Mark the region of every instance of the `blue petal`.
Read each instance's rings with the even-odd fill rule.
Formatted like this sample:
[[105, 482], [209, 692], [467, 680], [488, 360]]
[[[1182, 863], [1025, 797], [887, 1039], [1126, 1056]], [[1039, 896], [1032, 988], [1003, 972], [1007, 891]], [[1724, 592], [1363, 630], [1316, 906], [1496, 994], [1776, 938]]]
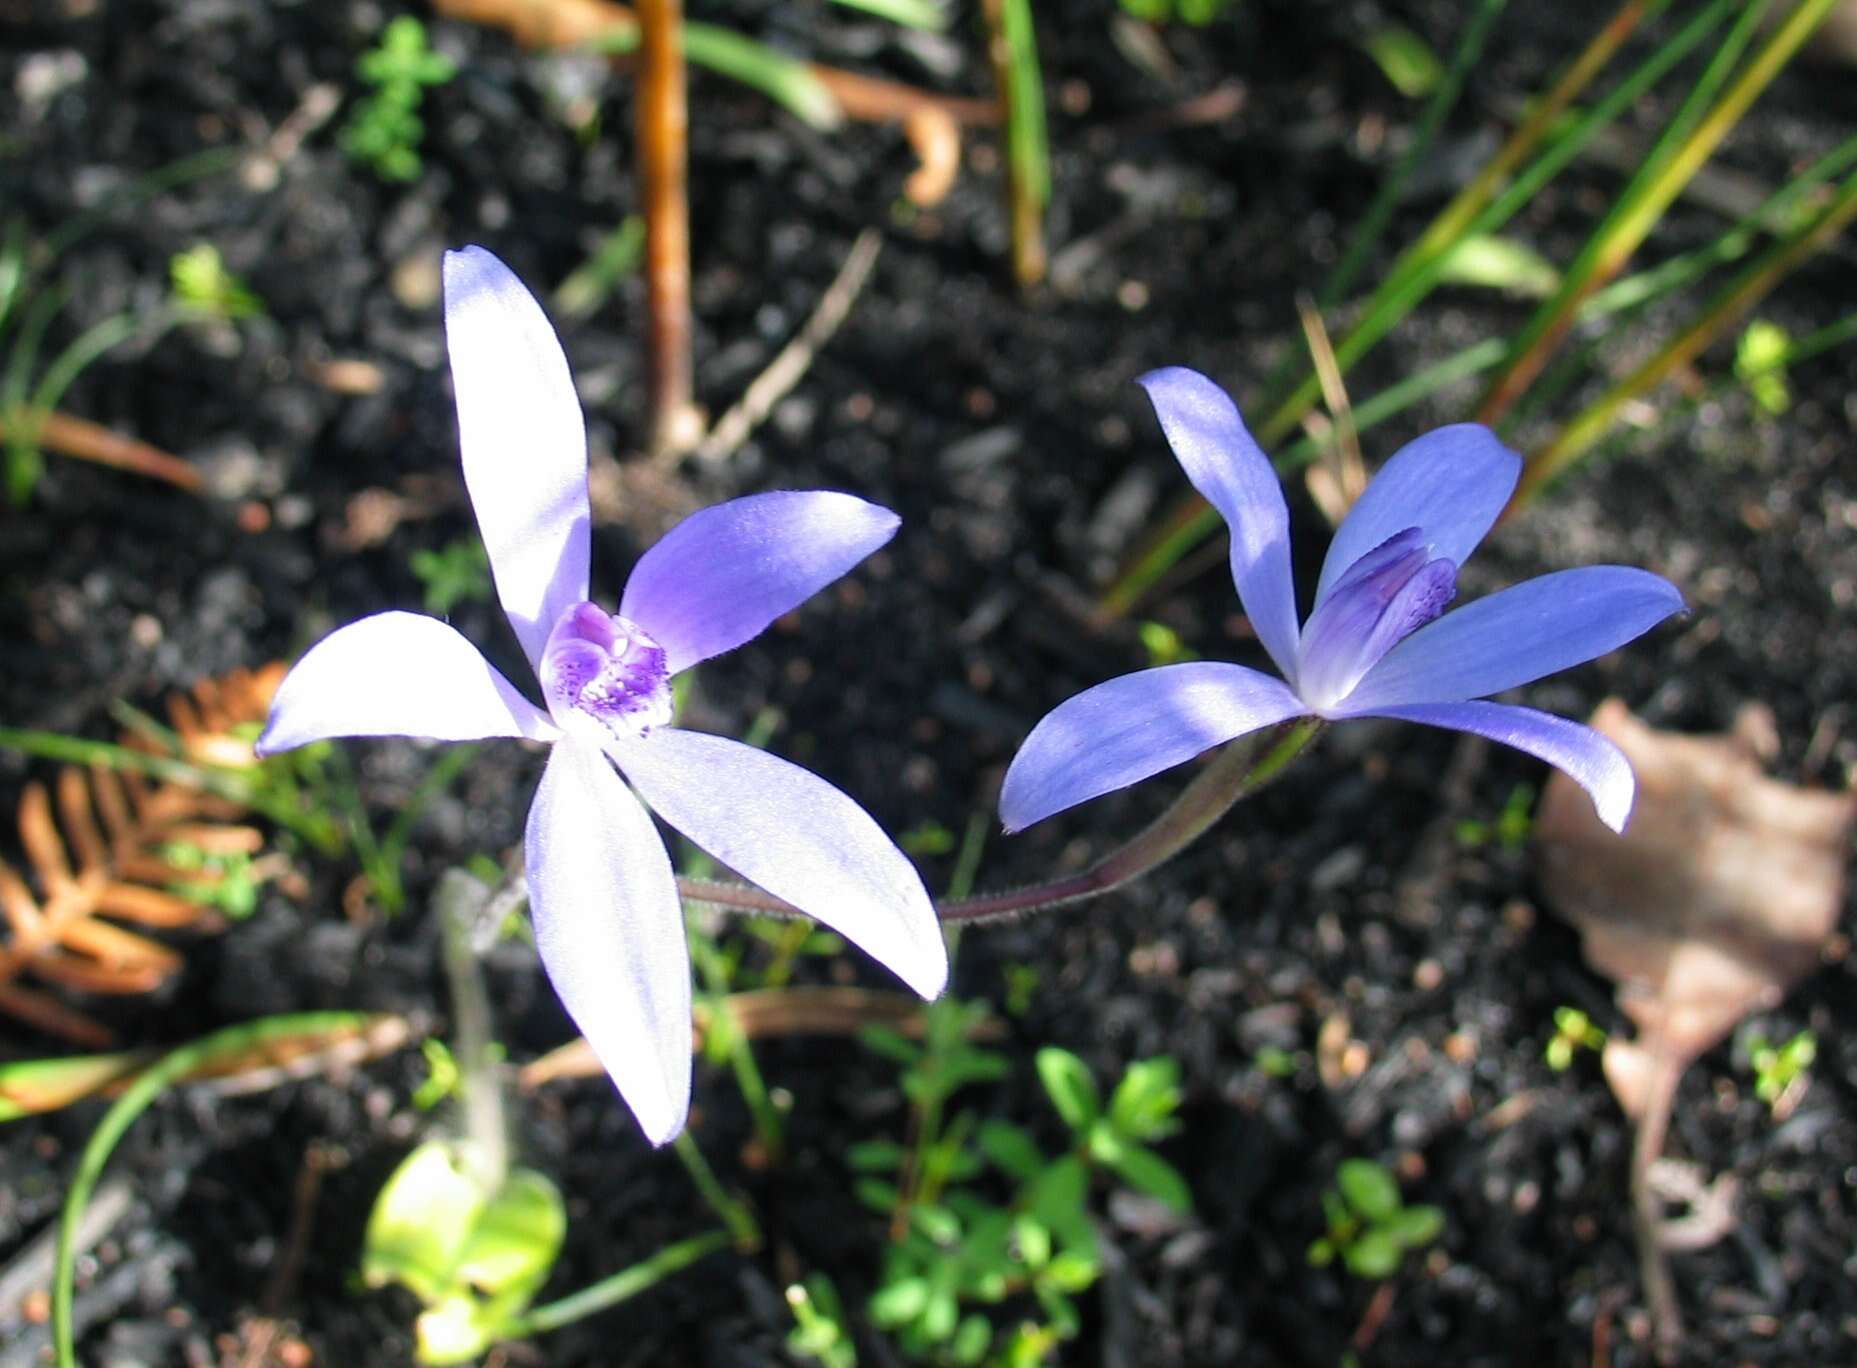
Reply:
[[1369, 715], [1407, 721], [1476, 734], [1526, 752], [1562, 770], [1590, 794], [1601, 822], [1621, 834], [1629, 817], [1635, 794], [1635, 777], [1623, 752], [1610, 740], [1590, 727], [1528, 708], [1484, 702], [1462, 702], [1374, 708]]
[[642, 555], [628, 581], [619, 610], [664, 648], [672, 675], [754, 638], [773, 622], [846, 573], [893, 537], [901, 521], [889, 510], [847, 494], [828, 491], [776, 491], [731, 500], [693, 513]]
[[1416, 529], [1410, 529], [1361, 559], [1309, 618], [1301, 642], [1297, 691], [1312, 708], [1327, 709], [1344, 699], [1371, 668], [1400, 640], [1437, 617], [1455, 594], [1455, 564], [1445, 559], [1427, 560]]
[[1344, 702], [1345, 713], [1379, 712], [1389, 705], [1467, 700], [1493, 694], [1585, 662], [1631, 641], [1685, 606], [1678, 590], [1657, 575], [1630, 567], [1596, 566], [1563, 571], [1536, 578], [1468, 604], [1423, 627], [1387, 653]]
[[838, 931], [888, 967], [924, 998], [938, 997], [947, 982], [947, 954], [936, 912], [914, 866], [858, 803], [820, 777], [782, 758], [723, 737], [665, 726], [644, 738], [608, 744], [608, 752], [656, 814], [740, 875]]
[[1279, 679], [1239, 666], [1217, 662], [1192, 662], [1136, 672], [1091, 688], [1059, 705], [1035, 727], [1008, 768], [998, 807], [1007, 831], [1016, 831], [1089, 799], [1123, 788], [1239, 736], [1305, 713], [1306, 707]]
[[1221, 515], [1231, 531], [1231, 564], [1235, 586], [1257, 637], [1285, 677], [1294, 678], [1298, 632], [1290, 556], [1287, 507], [1277, 472], [1248, 432], [1233, 401], [1210, 379], [1187, 368], [1171, 367], [1150, 372], [1137, 380], [1147, 390], [1171, 447], [1193, 486]]
[[535, 939], [544, 968], [562, 1002], [653, 1144], [661, 1146], [682, 1130], [688, 1109], [691, 1080], [691, 982], [682, 909], [666, 850], [651, 819], [597, 748], [569, 738], [554, 747], [526, 822], [525, 853]]
[[489, 558], [500, 601], [532, 665], [537, 665], [551, 629], [564, 611], [587, 598], [590, 543], [584, 419], [565, 356], [539, 304], [501, 260], [479, 246], [446, 253], [443, 270], [447, 343], [453, 376], [465, 481]]
[[504, 736], [548, 740], [560, 734], [548, 715], [536, 708], [456, 630], [436, 619], [406, 612], [383, 612], [346, 625], [318, 642], [287, 674], [274, 698], [269, 720], [254, 749], [263, 757], [325, 738], [398, 735], [464, 740]]
[[1318, 583], [1315, 606], [1319, 607], [1355, 562], [1407, 528], [1420, 528], [1433, 558], [1448, 559], [1460, 567], [1487, 533], [1505, 505], [1519, 476], [1522, 461], [1487, 428], [1472, 423], [1440, 428], [1407, 444], [1380, 468], [1336, 532]]

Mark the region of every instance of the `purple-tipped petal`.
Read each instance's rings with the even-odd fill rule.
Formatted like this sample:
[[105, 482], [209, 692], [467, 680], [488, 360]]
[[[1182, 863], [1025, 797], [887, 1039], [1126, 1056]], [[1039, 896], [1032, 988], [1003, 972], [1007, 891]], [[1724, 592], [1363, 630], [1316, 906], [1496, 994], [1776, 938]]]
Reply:
[[1615, 832], [1622, 832], [1628, 820], [1635, 795], [1635, 777], [1626, 756], [1612, 741], [1590, 727], [1533, 709], [1485, 702], [1458, 702], [1376, 708], [1371, 715], [1472, 733], [1524, 751], [1560, 769], [1588, 791], [1600, 819]]
[[1107, 681], [1067, 700], [1039, 721], [1009, 766], [998, 807], [1007, 832], [1014, 832], [1079, 803], [1128, 786], [1234, 738], [1309, 711], [1282, 681], [1254, 670], [1219, 662], [1191, 662], [1141, 671]]
[[745, 878], [846, 936], [926, 999], [940, 995], [949, 969], [938, 918], [916, 869], [861, 806], [828, 782], [788, 761], [726, 738], [674, 728], [660, 728], [643, 740], [612, 743], [608, 750], [640, 794], [661, 818]]
[[1420, 528], [1433, 556], [1461, 566], [1487, 533], [1512, 493], [1521, 469], [1521, 458], [1504, 446], [1488, 428], [1473, 424], [1456, 424], [1435, 430], [1406, 444], [1378, 470], [1336, 532], [1319, 578], [1315, 604], [1318, 608], [1355, 562], [1407, 528]]
[[565, 610], [588, 597], [590, 540], [584, 419], [565, 356], [539, 304], [501, 261], [485, 249], [473, 246], [447, 253], [443, 262], [446, 330], [458, 415], [464, 475], [503, 607], [532, 665], [538, 664], [550, 630]]
[[664, 1145], [684, 1127], [691, 1087], [691, 983], [682, 909], [666, 850], [650, 818], [598, 749], [572, 740], [555, 745], [528, 817], [525, 854], [536, 943], [544, 968], [561, 1001], [654, 1145]]
[[822, 491], [780, 491], [736, 499], [699, 511], [681, 522], [639, 559], [626, 586], [619, 613], [639, 625], [665, 650], [673, 674], [748, 641], [890, 540], [901, 521], [889, 510], [847, 494]]
[[532, 704], [459, 633], [438, 619], [405, 612], [384, 612], [344, 626], [317, 643], [288, 673], [276, 693], [268, 723], [255, 748], [265, 756], [326, 738], [395, 735], [465, 740], [502, 736], [549, 740], [559, 733], [546, 714]]
[[1328, 709], [1347, 696], [1370, 670], [1398, 641], [1437, 617], [1455, 594], [1455, 565], [1444, 559], [1428, 560], [1414, 528], [1362, 559], [1309, 618], [1300, 643], [1298, 693], [1313, 709]]
[[1231, 531], [1231, 564], [1235, 586], [1257, 638], [1286, 677], [1294, 679], [1298, 630], [1290, 555], [1287, 507], [1280, 480], [1268, 459], [1250, 435], [1234, 402], [1210, 379], [1185, 367], [1168, 367], [1139, 377], [1155, 408], [1167, 440], [1192, 485], [1221, 515]]
[[1494, 694], [1580, 664], [1621, 646], [1685, 607], [1680, 593], [1660, 576], [1630, 567], [1594, 566], [1561, 571], [1530, 580], [1457, 608], [1422, 628], [1389, 651], [1344, 701], [1343, 712], [1377, 712], [1389, 705], [1467, 700]]

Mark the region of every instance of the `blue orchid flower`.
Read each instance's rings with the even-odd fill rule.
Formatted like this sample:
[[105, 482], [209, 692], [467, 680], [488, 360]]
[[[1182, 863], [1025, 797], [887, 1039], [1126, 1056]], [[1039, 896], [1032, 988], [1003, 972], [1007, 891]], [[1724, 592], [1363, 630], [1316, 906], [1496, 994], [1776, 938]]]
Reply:
[[684, 1127], [691, 1084], [691, 985], [683, 913], [667, 850], [644, 806], [753, 883], [840, 931], [928, 998], [943, 990], [948, 965], [936, 913], [913, 865], [857, 802], [807, 770], [739, 742], [671, 726], [673, 675], [746, 642], [891, 539], [899, 523], [891, 511], [836, 491], [771, 492], [726, 502], [691, 515], [642, 556], [613, 614], [589, 601], [590, 521], [584, 422], [566, 359], [539, 305], [500, 260], [476, 246], [445, 256], [445, 323], [456, 393], [465, 480], [505, 612], [541, 686], [538, 708], [449, 624], [418, 614], [387, 611], [340, 628], [313, 647], [283, 680], [257, 751], [266, 755], [329, 737], [404, 735], [453, 740], [516, 736], [552, 745], [526, 825], [525, 857], [537, 949], [551, 983], [652, 1142], [662, 1145]]
[[1531, 579], [1449, 613], [1459, 567], [1492, 527], [1516, 485], [1522, 461], [1483, 426], [1466, 424], [1444, 427], [1411, 442], [1385, 463], [1337, 530], [1318, 581], [1312, 612], [1299, 627], [1291, 572], [1287, 506], [1278, 477], [1227, 395], [1202, 374], [1175, 366], [1141, 377], [1170, 444], [1193, 486], [1217, 509], [1230, 528], [1232, 577], [1250, 622], [1283, 678], [1224, 662], [1193, 662], [1140, 671], [1091, 688], [1060, 705], [1038, 723], [1008, 767], [999, 812], [1012, 832], [1092, 798], [1123, 788], [1240, 736], [1295, 718], [1391, 718], [1473, 733], [1522, 750], [1561, 769], [1588, 791], [1603, 822], [1621, 832], [1629, 816], [1636, 784], [1627, 760], [1613, 743], [1590, 728], [1541, 711], [1481, 700], [1612, 651], [1685, 607], [1670, 583], [1644, 570], [1614, 566], [1583, 567]]

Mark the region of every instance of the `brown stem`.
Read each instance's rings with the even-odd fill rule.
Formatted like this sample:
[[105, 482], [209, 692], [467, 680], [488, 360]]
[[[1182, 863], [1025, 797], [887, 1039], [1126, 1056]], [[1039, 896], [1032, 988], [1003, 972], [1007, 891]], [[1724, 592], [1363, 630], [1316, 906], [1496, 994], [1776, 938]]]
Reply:
[[[604, 0], [432, 0], [436, 12], [463, 21], [503, 27], [524, 47], [550, 49], [590, 44], [618, 29], [632, 29], [639, 21], [631, 8]], [[964, 125], [998, 123], [1001, 111], [995, 102], [978, 98], [940, 95], [914, 86], [812, 63], [807, 70], [837, 98], [847, 118], [873, 122], [900, 122], [922, 109], [943, 112]], [[615, 66], [631, 59], [614, 58]]]
[[641, 37], [637, 132], [646, 228], [645, 271], [647, 291], [648, 375], [648, 449], [654, 458], [673, 456], [689, 448], [701, 434], [692, 402], [689, 221], [687, 191], [687, 83], [683, 48], [681, 0], [640, 0], [637, 11]]
[[[1075, 875], [1019, 889], [937, 901], [936, 909], [943, 922], [984, 921], [1053, 908], [1118, 889], [1169, 860], [1218, 821], [1235, 803], [1265, 787], [1314, 739], [1323, 725], [1318, 719], [1301, 719], [1279, 728], [1279, 740], [1260, 756], [1251, 746], [1231, 744], [1220, 750], [1165, 812], [1135, 837], [1091, 867]], [[681, 895], [690, 900], [746, 912], [769, 915], [805, 915], [788, 902], [748, 885], [680, 877], [677, 881]]]
[[1643, 1105], [1638, 1117], [1631, 1160], [1630, 1184], [1634, 1232], [1638, 1249], [1641, 1282], [1653, 1329], [1653, 1338], [1659, 1362], [1674, 1362], [1684, 1332], [1675, 1286], [1661, 1242], [1662, 1210], [1651, 1180], [1651, 1171], [1663, 1152], [1677, 1087], [1685, 1065], [1656, 1047]]
[[[11, 421], [36, 425], [36, 443], [64, 455], [162, 480], [190, 492], [199, 490], [202, 480], [199, 470], [187, 462], [135, 438], [124, 436], [96, 423], [56, 411], [27, 415], [23, 413], [12, 415]], [[0, 438], [6, 435], [9, 418], [0, 417]]]

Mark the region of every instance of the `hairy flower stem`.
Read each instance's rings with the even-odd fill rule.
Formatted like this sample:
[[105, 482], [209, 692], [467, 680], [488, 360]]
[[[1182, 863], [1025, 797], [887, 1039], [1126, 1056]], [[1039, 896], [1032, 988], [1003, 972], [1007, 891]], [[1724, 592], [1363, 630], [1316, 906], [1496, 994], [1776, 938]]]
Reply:
[[[944, 923], [980, 921], [1046, 910], [1118, 889], [1168, 861], [1222, 818], [1236, 803], [1273, 781], [1314, 739], [1324, 725], [1319, 719], [1305, 718], [1283, 725], [1260, 757], [1256, 747], [1229, 744], [1201, 771], [1167, 810], [1139, 834], [1094, 865], [1077, 874], [1020, 889], [940, 900], [935, 906]], [[754, 887], [715, 881], [678, 878], [679, 890], [686, 899], [746, 912], [775, 915], [796, 915], [794, 907]]]
[[473, 1178], [487, 1194], [502, 1188], [508, 1170], [508, 1136], [496, 1066], [491, 1007], [472, 938], [492, 891], [466, 871], [453, 868], [442, 875], [434, 899], [440, 928], [443, 962], [452, 998], [453, 1053], [459, 1067], [458, 1094]]

